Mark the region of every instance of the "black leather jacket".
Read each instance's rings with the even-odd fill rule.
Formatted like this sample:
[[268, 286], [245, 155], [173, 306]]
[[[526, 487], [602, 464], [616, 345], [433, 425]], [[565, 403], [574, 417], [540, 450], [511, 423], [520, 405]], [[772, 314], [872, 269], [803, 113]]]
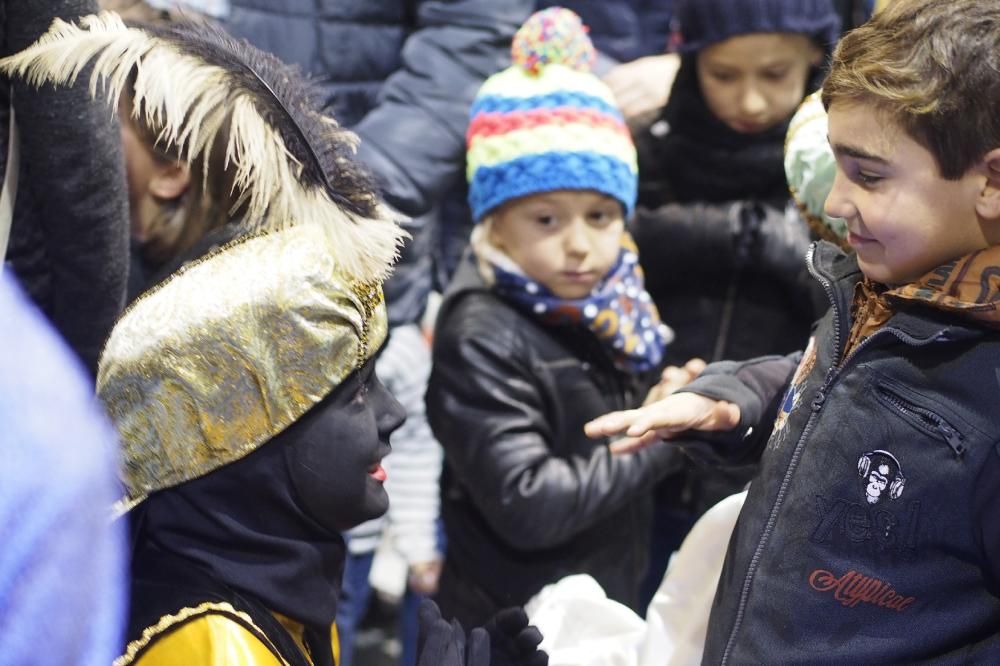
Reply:
[[793, 208], [784, 207], [784, 203], [746, 201], [718, 203], [671, 203], [655, 209], [639, 208], [632, 231], [640, 250], [648, 288], [664, 321], [674, 329], [677, 338], [667, 353], [667, 362], [678, 366], [697, 356], [707, 361], [742, 360], [768, 354], [784, 354], [802, 348], [812, 324], [826, 307], [817, 310], [803, 259], [809, 244], [808, 228]]
[[[482, 617], [493, 607], [524, 603], [545, 585], [572, 573], [590, 573], [612, 598], [634, 606], [645, 563], [651, 506], [646, 491], [676, 463], [678, 453], [659, 446], [631, 455], [611, 456], [605, 441], [590, 440], [583, 434], [583, 423], [609, 411], [637, 405], [645, 395], [643, 378], [627, 376], [615, 369], [594, 336], [586, 329], [546, 328], [488, 291], [471, 261], [466, 260], [460, 267], [439, 314], [434, 350], [434, 363], [427, 396], [428, 417], [435, 435], [444, 447], [446, 462], [442, 483], [442, 512], [446, 529], [449, 564], [462, 572], [465, 582], [478, 588]], [[476, 617], [458, 617], [463, 623]]]

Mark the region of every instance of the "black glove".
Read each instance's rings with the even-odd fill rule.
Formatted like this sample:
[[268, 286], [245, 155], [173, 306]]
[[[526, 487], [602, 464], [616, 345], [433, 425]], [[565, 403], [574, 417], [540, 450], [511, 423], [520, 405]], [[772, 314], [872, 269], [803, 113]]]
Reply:
[[443, 619], [436, 604], [429, 600], [424, 600], [419, 609], [419, 627], [417, 643], [417, 666], [491, 666], [489, 634], [482, 628], [473, 629], [467, 640], [463, 628], [457, 620], [450, 623]]
[[521, 607], [512, 607], [500, 611], [487, 622], [483, 629], [489, 634], [490, 658], [490, 666], [548, 666], [548, 654], [538, 648], [543, 639], [541, 632], [536, 627], [528, 625], [528, 617]]

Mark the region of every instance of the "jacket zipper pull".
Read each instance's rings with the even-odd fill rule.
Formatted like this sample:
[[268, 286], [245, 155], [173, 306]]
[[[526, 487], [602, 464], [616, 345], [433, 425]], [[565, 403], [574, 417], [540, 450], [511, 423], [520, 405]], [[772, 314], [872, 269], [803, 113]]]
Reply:
[[812, 410], [815, 412], [819, 412], [824, 404], [826, 396], [824, 390], [820, 388], [817, 392], [812, 403]]
[[961, 436], [946, 423], [941, 422], [937, 424], [937, 428], [955, 454], [956, 458], [960, 458], [964, 455], [965, 449]]

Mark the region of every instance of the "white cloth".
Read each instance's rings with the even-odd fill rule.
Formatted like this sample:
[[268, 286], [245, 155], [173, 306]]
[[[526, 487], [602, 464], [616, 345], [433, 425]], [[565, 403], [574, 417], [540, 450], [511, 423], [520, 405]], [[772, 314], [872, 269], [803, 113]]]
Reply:
[[543, 641], [539, 647], [549, 653], [549, 666], [638, 666], [638, 656], [646, 631], [645, 622], [629, 608], [608, 598], [598, 583], [588, 575], [568, 576], [555, 584], [547, 586], [525, 606], [531, 622], [542, 631]]
[[745, 491], [720, 501], [698, 520], [671, 561], [663, 580], [647, 610], [646, 621], [646, 637], [641, 654], [640, 666], [696, 664], [701, 663], [710, 612], [732, 532], [747, 495]]
[[709, 615], [731, 535], [746, 496], [745, 492], [726, 498], [709, 510], [694, 526], [673, 558], [644, 620], [625, 606], [607, 598], [600, 586], [589, 576], [571, 576], [545, 588], [525, 606], [531, 623], [538, 627], [544, 638], [541, 647], [549, 653], [549, 666], [664, 666], [695, 665], [701, 662]]

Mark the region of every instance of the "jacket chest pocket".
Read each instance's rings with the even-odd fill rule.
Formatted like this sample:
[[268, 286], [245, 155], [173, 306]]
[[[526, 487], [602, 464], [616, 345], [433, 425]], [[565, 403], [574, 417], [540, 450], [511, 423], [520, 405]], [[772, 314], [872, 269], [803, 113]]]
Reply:
[[964, 510], [956, 514], [953, 507], [969, 505], [975, 477], [990, 439], [960, 409], [873, 370], [870, 375], [853, 385], [843, 386], [846, 410], [837, 412], [828, 423], [821, 446], [813, 447], [810, 474], [803, 478], [810, 482], [798, 486], [806, 491], [796, 495], [791, 508], [809, 528], [809, 541], [823, 549], [821, 557], [847, 557], [853, 566], [873, 570], [892, 564], [917, 561], [925, 554], [944, 548], [958, 549], [971, 548], [968, 537], [973, 533]]
[[949, 414], [939, 406], [897, 383], [882, 377], [878, 377], [874, 386], [875, 398], [887, 409], [930, 438], [949, 447], [956, 458], [961, 459], [965, 454], [968, 444], [969, 428], [954, 415]]

